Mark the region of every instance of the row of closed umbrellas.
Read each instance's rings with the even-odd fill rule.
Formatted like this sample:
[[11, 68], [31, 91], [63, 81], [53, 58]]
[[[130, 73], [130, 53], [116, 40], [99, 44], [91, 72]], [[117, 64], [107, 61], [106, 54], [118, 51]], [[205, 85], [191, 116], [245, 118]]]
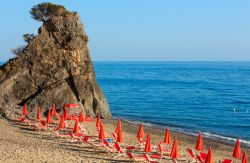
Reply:
[[[233, 153], [232, 157], [240, 159], [242, 157], [242, 163], [248, 163], [247, 154], [245, 150], [242, 156], [242, 153], [239, 139], [237, 139]], [[102, 124], [100, 116], [98, 116], [96, 123], [96, 127], [99, 131], [99, 140], [105, 140], [105, 133], [103, 124]], [[178, 141], [176, 137], [175, 136], [174, 141], [171, 150], [170, 157], [176, 160], [179, 156], [178, 147]], [[121, 122], [119, 118], [115, 131], [117, 135], [116, 142], [122, 143], [123, 141]], [[77, 134], [81, 132], [80, 131], [79, 122], [83, 122], [84, 120], [84, 116], [82, 112], [81, 112], [78, 119], [76, 119], [75, 125], [73, 131], [73, 133]], [[199, 151], [203, 151], [204, 149], [202, 138], [202, 134], [200, 133], [199, 133], [195, 149]], [[139, 142], [142, 142], [145, 135], [144, 130], [143, 124], [141, 123], [137, 134], [137, 138]], [[53, 103], [52, 108], [52, 112], [48, 111], [46, 122], [47, 124], [52, 123], [52, 119], [50, 115], [55, 116], [57, 115], [55, 106]], [[147, 138], [146, 138], [144, 151], [147, 152], [152, 152], [150, 134], [147, 134]], [[65, 121], [67, 118], [67, 112], [65, 109], [64, 112], [61, 118], [58, 128], [58, 130], [66, 128], [65, 127]], [[212, 150], [211, 145], [208, 150], [208, 151], [205, 163], [214, 163], [213, 158]], [[165, 133], [164, 142], [166, 144], [171, 144], [170, 132], [168, 128], [167, 128]], [[27, 105], [25, 104], [23, 108], [23, 115], [27, 116], [28, 112]], [[39, 121], [41, 120], [41, 116], [40, 109], [39, 107], [37, 111], [37, 117], [35, 118]]]

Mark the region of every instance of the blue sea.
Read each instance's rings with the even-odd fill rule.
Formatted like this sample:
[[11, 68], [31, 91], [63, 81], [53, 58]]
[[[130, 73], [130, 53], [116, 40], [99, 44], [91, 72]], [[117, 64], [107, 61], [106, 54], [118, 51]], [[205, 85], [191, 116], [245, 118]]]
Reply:
[[232, 143], [236, 138], [240, 138], [245, 146], [250, 146], [250, 62], [94, 62], [95, 69], [98, 82], [106, 96], [113, 116], [119, 118], [136, 123], [142, 122], [146, 125], [164, 128], [168, 127], [172, 130], [196, 135], [198, 131], [202, 132], [204, 136]]
[[155, 126], [163, 128], [168, 127], [173, 130], [196, 135], [199, 130], [206, 136], [211, 138], [224, 140], [232, 143], [235, 138], [240, 138], [245, 145], [250, 145], [250, 62], [94, 62], [97, 79], [106, 96], [110, 106], [110, 109], [114, 117], [118, 117], [133, 122], [144, 122], [145, 125]]

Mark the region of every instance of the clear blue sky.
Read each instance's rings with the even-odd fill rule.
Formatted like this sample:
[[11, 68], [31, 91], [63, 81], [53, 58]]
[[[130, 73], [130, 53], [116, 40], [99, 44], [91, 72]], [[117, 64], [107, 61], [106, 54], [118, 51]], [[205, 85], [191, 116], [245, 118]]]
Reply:
[[[250, 0], [209, 0], [205, 1], [197, 0], [109, 0], [102, 1], [98, 0], [82, 0], [76, 1], [68, 0], [52, 1], [64, 5], [70, 10], [77, 11], [80, 15], [90, 40], [89, 45], [91, 54], [93, 60], [106, 60], [110, 61], [114, 60], [123, 61], [132, 60], [189, 61], [233, 61], [246, 60], [250, 61]], [[0, 60], [6, 60], [14, 56], [10, 53], [10, 49], [24, 44], [21, 36], [25, 33], [37, 33], [37, 29], [41, 24], [30, 17], [29, 11], [32, 6], [43, 1], [37, 0], [9, 0], [1, 3], [0, 8], [0, 18], [1, 22], [0, 29]]]

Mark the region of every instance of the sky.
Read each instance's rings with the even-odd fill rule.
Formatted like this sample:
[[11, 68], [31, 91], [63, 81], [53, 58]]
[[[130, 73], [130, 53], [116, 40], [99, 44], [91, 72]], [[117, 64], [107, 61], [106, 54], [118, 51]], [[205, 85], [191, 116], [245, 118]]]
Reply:
[[[80, 0], [76, 1], [70, 0], [52, 0], [50, 2], [64, 5], [68, 10], [77, 11], [80, 15], [86, 32], [90, 40], [88, 45], [90, 49], [91, 56], [94, 61], [250, 61], [250, 0], [210, 0], [206, 1], [194, 0], [107, 0], [103, 1], [93, 0]], [[32, 19], [29, 13], [31, 7], [45, 1], [35, 0], [24, 1], [10, 0], [1, 3], [0, 10], [0, 61], [5, 61], [13, 57], [9, 49], [18, 47], [25, 44], [22, 37], [24, 33], [36, 33], [41, 23]]]

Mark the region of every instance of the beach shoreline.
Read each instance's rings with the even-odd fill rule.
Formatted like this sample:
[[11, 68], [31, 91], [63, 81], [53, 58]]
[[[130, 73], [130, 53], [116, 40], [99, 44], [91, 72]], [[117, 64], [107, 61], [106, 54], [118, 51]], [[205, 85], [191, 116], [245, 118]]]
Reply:
[[[226, 145], [234, 147], [235, 143], [237, 139], [235, 138], [228, 137], [219, 135], [209, 134], [208, 136], [207, 132], [201, 132], [203, 136], [203, 139], [207, 139], [213, 141]], [[172, 133], [181, 134], [188, 136], [189, 136], [197, 138], [198, 134], [198, 131], [197, 133], [189, 131], [185, 131], [181, 129], [172, 129], [171, 127], [167, 127], [171, 130]], [[158, 125], [150, 124], [150, 125], [147, 123], [143, 123], [144, 126], [148, 128], [154, 128], [160, 130], [165, 131], [166, 127], [165, 127]], [[115, 120], [115, 121], [119, 119], [123, 121], [123, 123], [127, 123], [136, 124], [138, 125], [142, 122], [137, 121], [133, 121], [120, 118], [116, 117], [111, 120], [111, 121]], [[249, 148], [250, 146], [250, 142], [247, 140], [243, 140], [239, 138], [241, 141], [241, 146], [245, 148]]]
[[[33, 127], [21, 124], [1, 117], [0, 122], [0, 144], [6, 149], [1, 151], [0, 155], [4, 156], [0, 161], [9, 162], [14, 162], [18, 160], [20, 162], [30, 162], [35, 159], [39, 162], [54, 162], [55, 160], [69, 162], [80, 162], [78, 161], [87, 162], [129, 162], [129, 159], [125, 157], [112, 158], [106, 153], [102, 151], [97, 152], [97, 150], [85, 144], [71, 143], [61, 139], [51, 137], [51, 133], [34, 130]], [[176, 137], [179, 143], [179, 149], [180, 157], [178, 162], [190, 162], [194, 161], [188, 156], [187, 150], [188, 148], [192, 149], [197, 153], [194, 149], [197, 141], [197, 136], [193, 136], [181, 133], [171, 131], [171, 145], [167, 145], [170, 151], [173, 142], [173, 138]], [[227, 158], [231, 160], [234, 147], [231, 145], [205, 138], [203, 140], [205, 150], [203, 151], [206, 153], [209, 146], [212, 146], [213, 151], [213, 155], [215, 162], [220, 162]], [[139, 126], [140, 125], [121, 120], [124, 141], [122, 145], [137, 145], [136, 136]], [[165, 130], [159, 128], [144, 126], [145, 136], [148, 132], [151, 136], [151, 142], [156, 147], [159, 142], [163, 142]], [[117, 119], [102, 119], [106, 133], [111, 137], [111, 133], [116, 129]], [[84, 122], [80, 124], [90, 131], [96, 131], [95, 126], [95, 121], [93, 122]], [[11, 151], [19, 151], [14, 157]], [[241, 162], [241, 160], [233, 159], [234, 163]], [[162, 160], [162, 162], [173, 162], [169, 159], [167, 160]], [[249, 149], [242, 148], [243, 152], [245, 150], [250, 153]], [[48, 155], [48, 151], [55, 153], [53, 155]], [[45, 152], [41, 152], [37, 155], [37, 151], [42, 151], [45, 150]], [[25, 148], [24, 152], [18, 148]], [[51, 150], [47, 150], [47, 147], [52, 149]], [[74, 124], [74, 120], [70, 123]], [[58, 125], [54, 125], [55, 128]], [[27, 151], [29, 152], [27, 157]]]

